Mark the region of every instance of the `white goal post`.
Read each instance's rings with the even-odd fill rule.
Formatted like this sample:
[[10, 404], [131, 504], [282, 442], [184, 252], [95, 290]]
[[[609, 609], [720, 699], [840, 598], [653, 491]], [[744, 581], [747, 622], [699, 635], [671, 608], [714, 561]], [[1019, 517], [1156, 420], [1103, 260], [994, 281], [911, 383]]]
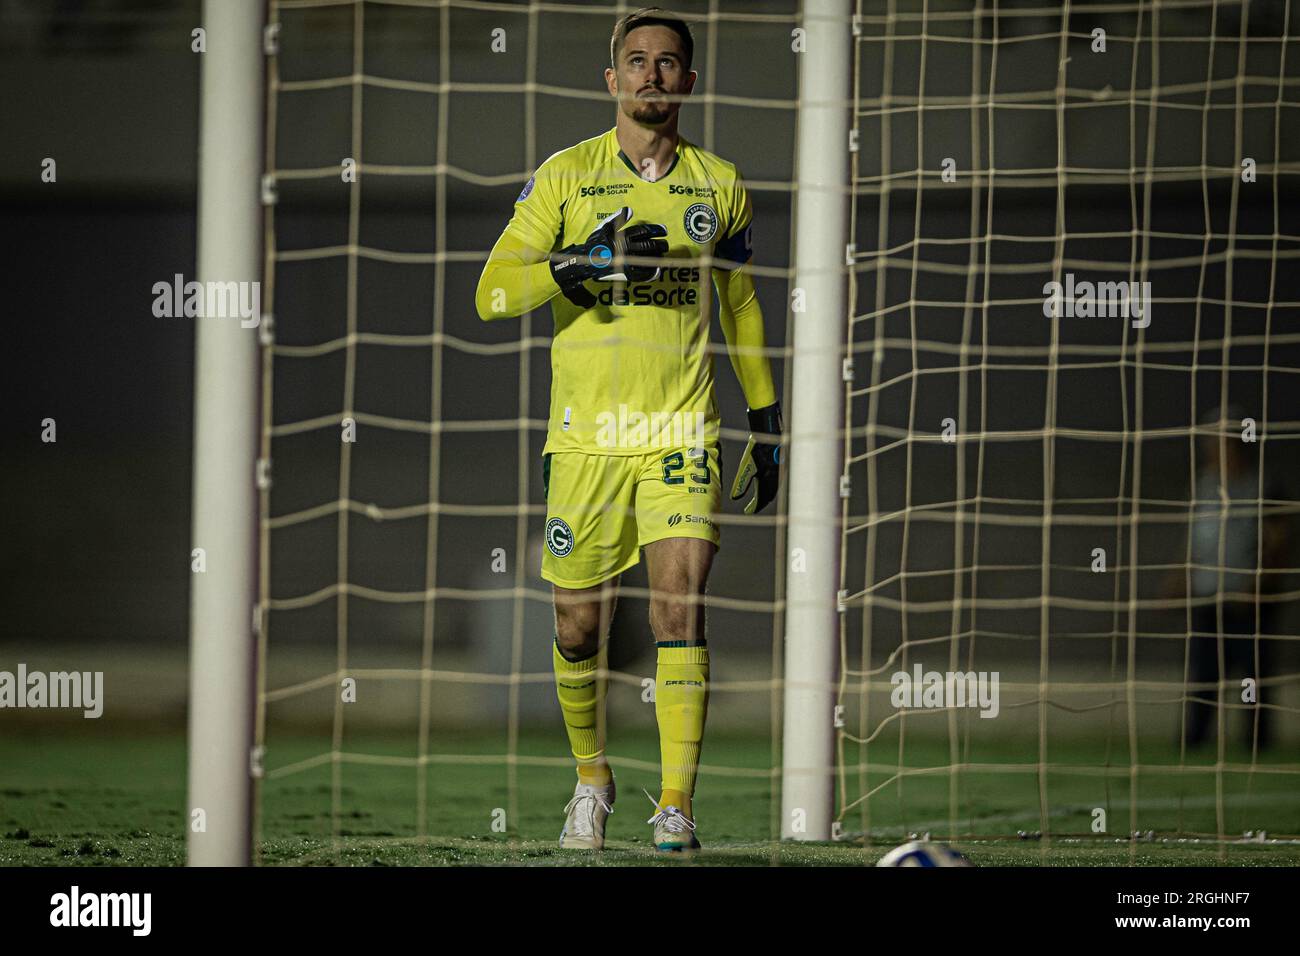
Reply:
[[[196, 320], [192, 548], [204, 550], [205, 570], [191, 575], [191, 595], [187, 829], [187, 863], [198, 866], [236, 866], [250, 863], [252, 780], [250, 767], [254, 705], [257, 492], [258, 332], [235, 319], [211, 317]], [[254, 282], [260, 279], [261, 212], [259, 191], [263, 118], [263, 0], [204, 0], [205, 51], [201, 55], [197, 281]]]
[[846, 262], [848, 215], [851, 18], [849, 0], [809, 0], [804, 5], [805, 52], [800, 58], [794, 289], [800, 290], [805, 311], [794, 313], [792, 344], [788, 554], [800, 553], [800, 572], [788, 573], [785, 631], [781, 838], [829, 841], [833, 811], [835, 676], [839, 628], [837, 600], [841, 548], [839, 478], [842, 472], [844, 395], [842, 367], [847, 327]]

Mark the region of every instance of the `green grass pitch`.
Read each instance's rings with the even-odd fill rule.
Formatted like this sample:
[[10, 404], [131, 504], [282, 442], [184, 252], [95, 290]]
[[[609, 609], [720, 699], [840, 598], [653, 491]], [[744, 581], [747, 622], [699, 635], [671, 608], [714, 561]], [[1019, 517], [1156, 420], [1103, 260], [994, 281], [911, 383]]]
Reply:
[[[872, 746], [870, 772], [845, 781], [850, 800], [884, 783], [869, 801], [869, 822], [858, 805], [842, 820], [846, 838], [830, 845], [777, 842], [771, 742], [767, 737], [708, 736], [695, 810], [705, 851], [687, 860], [657, 856], [649, 848], [650, 801], [639, 791], [657, 788], [657, 746], [651, 730], [619, 732], [612, 751], [620, 790], [605, 854], [566, 854], [554, 845], [574, 780], [559, 730], [522, 733], [511, 765], [504, 733], [433, 734], [429, 749], [439, 757], [426, 765], [427, 836], [419, 837], [415, 735], [346, 737], [342, 762], [331, 761], [328, 736], [269, 737], [262, 788], [259, 862], [268, 865], [869, 865], [912, 832], [949, 833], [952, 793], [947, 741], [909, 738], [905, 752], [910, 773], [891, 782], [898, 745]], [[1124, 749], [1106, 771], [1099, 743], [1052, 742], [1045, 791], [1050, 838], [1035, 837], [1044, 819], [1034, 740], [1003, 742], [974, 754], [956, 779], [957, 845], [977, 865], [1300, 865], [1300, 844], [1286, 840], [1226, 842], [1190, 836], [1217, 833], [1216, 793], [1221, 787], [1225, 834], [1264, 829], [1271, 835], [1300, 833], [1296, 767], [1278, 755], [1261, 756], [1256, 768], [1214, 772], [1213, 755], [1197, 755], [1178, 773], [1151, 771], [1151, 765], [1178, 766], [1177, 750], [1144, 749], [1137, 787], [1137, 827], [1130, 828], [1130, 774]], [[181, 865], [184, 861], [186, 755], [183, 733], [27, 726], [0, 739], [0, 865]], [[1109, 836], [1090, 833], [1096, 807], [1106, 809]], [[1230, 750], [1224, 762], [1232, 768], [1248, 768], [1250, 753]], [[1154, 839], [1128, 840], [1130, 829], [1154, 832]], [[866, 824], [873, 840], [860, 839]]]

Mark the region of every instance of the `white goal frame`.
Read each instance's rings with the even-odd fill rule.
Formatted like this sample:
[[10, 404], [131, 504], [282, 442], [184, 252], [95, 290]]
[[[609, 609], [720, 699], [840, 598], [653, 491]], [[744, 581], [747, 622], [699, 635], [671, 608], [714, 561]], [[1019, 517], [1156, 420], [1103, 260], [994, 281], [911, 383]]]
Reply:
[[785, 631], [781, 838], [823, 841], [832, 839], [835, 681], [839, 628], [837, 597], [841, 555], [841, 509], [838, 478], [843, 472], [844, 377], [846, 373], [849, 140], [852, 16], [848, 0], [806, 0], [802, 25], [807, 49], [800, 57], [796, 177], [794, 288], [801, 293], [804, 311], [794, 313], [792, 327], [788, 563]]
[[[255, 675], [258, 397], [260, 368], [258, 331], [232, 318], [209, 317], [196, 319], [192, 547], [203, 549], [205, 569], [191, 575], [190, 667], [188, 748], [187, 859], [191, 866], [242, 866], [250, 863]], [[265, 67], [263, 49], [264, 0], [204, 0], [205, 52], [201, 53], [197, 281], [260, 281], [262, 208], [260, 203]]]

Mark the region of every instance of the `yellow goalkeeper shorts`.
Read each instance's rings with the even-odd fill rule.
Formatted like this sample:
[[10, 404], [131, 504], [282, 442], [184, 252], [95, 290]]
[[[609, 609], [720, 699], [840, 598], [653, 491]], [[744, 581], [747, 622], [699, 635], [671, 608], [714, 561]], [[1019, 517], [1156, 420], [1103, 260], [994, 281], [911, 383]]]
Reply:
[[716, 519], [721, 503], [721, 461], [718, 443], [630, 455], [595, 455], [572, 452], [551, 453], [543, 457], [543, 473], [548, 503], [541, 577], [563, 588], [576, 589], [596, 586], [639, 562], [639, 548], [658, 540], [675, 537], [701, 538], [718, 544], [720, 535]]

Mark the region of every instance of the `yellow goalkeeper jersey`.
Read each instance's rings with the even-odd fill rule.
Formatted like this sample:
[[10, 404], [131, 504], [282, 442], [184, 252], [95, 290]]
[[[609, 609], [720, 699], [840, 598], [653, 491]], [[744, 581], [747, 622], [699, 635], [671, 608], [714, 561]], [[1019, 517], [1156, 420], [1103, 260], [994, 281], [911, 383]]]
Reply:
[[700, 257], [713, 256], [712, 268], [735, 269], [751, 258], [751, 202], [734, 165], [680, 138], [671, 165], [652, 181], [642, 178], [618, 144], [614, 129], [548, 157], [524, 187], [503, 237], [547, 253], [585, 241], [601, 220], [625, 206], [632, 210], [631, 223], [662, 223], [670, 246], [659, 277], [649, 282], [588, 282], [585, 287], [597, 297], [597, 304], [586, 310], [559, 293], [551, 301], [554, 319], [551, 404], [545, 453], [577, 451], [593, 454], [636, 454], [716, 441], [719, 424], [709, 332], [713, 300], [710, 269]]

